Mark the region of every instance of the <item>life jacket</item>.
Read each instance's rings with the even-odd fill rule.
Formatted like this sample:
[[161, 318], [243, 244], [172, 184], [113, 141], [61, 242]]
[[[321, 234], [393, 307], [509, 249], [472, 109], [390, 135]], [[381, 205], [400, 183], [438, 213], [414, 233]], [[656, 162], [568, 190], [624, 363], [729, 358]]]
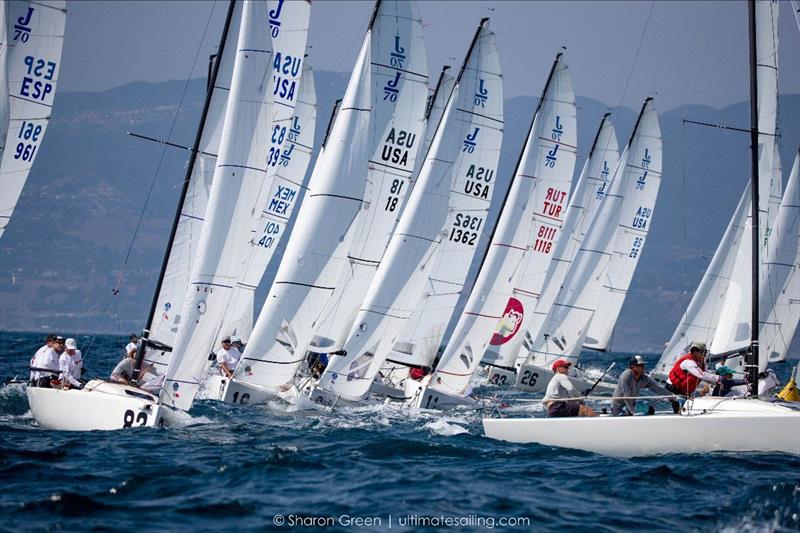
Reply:
[[[700, 379], [681, 368], [680, 364], [689, 359], [693, 359], [691, 352], [678, 359], [669, 373], [669, 382], [682, 393], [688, 395], [693, 393], [700, 381]], [[704, 372], [705, 366], [704, 362], [697, 362], [698, 365]]]

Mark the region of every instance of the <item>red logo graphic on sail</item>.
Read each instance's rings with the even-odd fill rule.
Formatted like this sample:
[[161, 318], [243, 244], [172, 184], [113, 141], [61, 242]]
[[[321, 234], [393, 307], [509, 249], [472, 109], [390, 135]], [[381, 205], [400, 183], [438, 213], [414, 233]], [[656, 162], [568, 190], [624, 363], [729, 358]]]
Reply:
[[522, 303], [514, 297], [510, 297], [506, 308], [495, 332], [490, 342], [493, 346], [501, 345], [507, 342], [517, 333], [521, 326], [524, 314]]

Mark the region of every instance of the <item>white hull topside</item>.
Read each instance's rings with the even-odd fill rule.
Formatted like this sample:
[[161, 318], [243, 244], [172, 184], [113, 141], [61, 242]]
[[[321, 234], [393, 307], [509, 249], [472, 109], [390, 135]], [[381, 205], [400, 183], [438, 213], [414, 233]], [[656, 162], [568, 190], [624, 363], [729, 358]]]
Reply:
[[703, 398], [690, 399], [679, 415], [573, 418], [490, 418], [482, 420], [486, 437], [516, 443], [537, 443], [542, 445], [578, 449], [611, 456], [630, 457], [677, 453], [702, 453], [719, 451], [742, 452], [748, 451], [767, 452], [780, 452], [800, 455], [800, 410], [760, 400], [733, 398]]
[[33, 417], [42, 428], [70, 431], [112, 430], [134, 427], [149, 427], [169, 425], [169, 413], [174, 410], [159, 403], [157, 397], [140, 389], [122, 384], [96, 380], [88, 381], [84, 388], [79, 390], [68, 390], [34, 387], [27, 387], [27, 395]]

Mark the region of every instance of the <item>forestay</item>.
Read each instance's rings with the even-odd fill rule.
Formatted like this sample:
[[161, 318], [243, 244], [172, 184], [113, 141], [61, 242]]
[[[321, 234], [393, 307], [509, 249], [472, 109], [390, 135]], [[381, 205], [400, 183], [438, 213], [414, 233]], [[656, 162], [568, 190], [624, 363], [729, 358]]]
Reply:
[[252, 218], [254, 200], [266, 173], [266, 159], [272, 115], [272, 86], [267, 81], [272, 65], [271, 35], [267, 24], [269, 7], [265, 1], [244, 3], [231, 89], [223, 125], [218, 158], [185, 305], [184, 316], [177, 333], [171, 362], [166, 375], [166, 383], [161, 395], [164, 402], [187, 411], [203, 378], [206, 361], [231, 296], [239, 271]]
[[606, 114], [602, 119], [566, 210], [560, 238], [555, 242], [553, 256], [547, 270], [539, 297], [535, 302], [535, 307], [529, 308], [527, 313], [518, 311], [523, 306], [510, 301], [491, 341], [491, 345], [484, 358], [484, 362], [501, 367], [511, 368], [519, 356], [526, 357], [531, 347], [532, 333], [538, 330], [556, 298], [569, 269], [608, 189], [612, 171], [619, 161], [618, 145], [614, 127]]
[[[469, 298], [433, 376], [433, 388], [463, 396], [498, 325], [510, 307], [518, 314], [522, 314], [524, 308], [515, 296], [538, 292], [541, 287], [526, 284], [536, 284], [538, 273], [546, 269], [553, 254], [554, 244], [560, 237], [566, 199], [570, 189], [576, 158], [577, 131], [575, 98], [569, 73], [559, 54], [552, 67], [529, 130], [526, 143], [522, 151], [486, 255]], [[521, 286], [532, 290], [523, 292]], [[514, 330], [502, 331], [507, 335]]]
[[[405, 203], [424, 132], [428, 77], [421, 18], [414, 8], [410, 14], [414, 21], [407, 36], [397, 36], [388, 57], [377, 56], [394, 69], [393, 76], [382, 88], [381, 104], [373, 110], [373, 125], [386, 124], [383, 130], [372, 129], [380, 144], [368, 162], [366, 185], [363, 192], [361, 209], [346, 239], [351, 243], [345, 255], [335, 254], [331, 257], [329, 267], [339, 272], [333, 293], [326, 301], [315, 322], [310, 351], [328, 353], [341, 349], [382, 258]], [[401, 74], [408, 78], [401, 91], [398, 85]], [[390, 114], [388, 123], [380, 114]]]
[[4, 233], [42, 143], [50, 118], [59, 74], [66, 16], [65, 1], [25, 1], [21, 0], [0, 4], [6, 17], [1, 29], [4, 37], [0, 51], [0, 82], [2, 86], [0, 93], [0, 134], [3, 138], [0, 162], [0, 238]]
[[[354, 235], [351, 230], [362, 207], [369, 161], [379, 157], [394, 118], [396, 104], [404, 93], [425, 86], [424, 66], [414, 62], [424, 60], [424, 55], [416, 48], [424, 45], [413, 37], [422, 31], [415, 4], [406, 2], [382, 1], [377, 4], [340, 109], [330, 132], [321, 161], [316, 164], [309, 183], [309, 190], [297, 215], [298, 220], [265, 303], [236, 372], [237, 381], [275, 391], [290, 384], [310, 342], [322, 307], [333, 292]], [[407, 61], [402, 68], [391, 63], [396, 50], [403, 50]]]
[[680, 322], [653, 371], [653, 377], [665, 380], [675, 361], [687, 352], [690, 343], [696, 341], [709, 342], [714, 336], [721, 312], [724, 299], [729, 287], [730, 280], [739, 247], [745, 228], [745, 222], [749, 211], [751, 192], [750, 181], [748, 183], [727, 228]]
[[649, 228], [661, 179], [662, 157], [661, 133], [652, 99], [648, 98], [644, 104], [629, 142], [616, 168], [609, 191], [598, 210], [597, 216], [574, 260], [567, 275], [562, 289], [544, 321], [541, 329], [534, 334], [530, 357], [535, 357], [536, 365], [547, 365], [557, 357], [577, 358], [598, 303], [612, 251], [620, 248], [614, 243], [617, 238], [631, 243], [628, 252], [631, 260], [640, 254]]
[[785, 359], [800, 320], [800, 186], [798, 182], [800, 171], [800, 152], [795, 157], [793, 166], [774, 226], [767, 245], [766, 276], [761, 280], [759, 309], [761, 317], [759, 339], [760, 347], [759, 367], [762, 372], [769, 362], [781, 361]]
[[[437, 254], [446, 247], [453, 263], [470, 263], [480, 229], [485, 220], [502, 138], [502, 81], [494, 34], [488, 28], [488, 19], [484, 19], [476, 32], [413, 191], [344, 348], [346, 355], [337, 355], [332, 359], [320, 381], [321, 387], [349, 399], [359, 399], [365, 395], [404, 324], [416, 307]], [[487, 190], [485, 198], [474, 193]], [[445, 246], [458, 241], [458, 247]]]
[[[170, 249], [167, 254], [167, 262], [162, 283], [158, 290], [154, 316], [148, 325], [151, 339], [168, 346], [173, 346], [181, 320], [192, 268], [199, 241], [220, 144], [224, 116], [227, 108], [242, 12], [242, 2], [234, 2], [225, 40], [221, 45], [222, 55], [216, 57], [216, 76], [211, 82], [208, 106], [205, 121], [198, 126], [200, 139], [188, 179], [186, 196], [182, 205], [175, 235]], [[153, 349], [148, 346], [145, 359], [148, 363], [157, 365], [160, 370], [166, 371], [172, 352]]]
[[285, 3], [281, 0], [269, 13], [273, 47], [272, 90], [273, 110], [269, 149], [266, 155], [267, 174], [257, 195], [245, 254], [230, 302], [219, 331], [221, 335], [236, 335], [246, 340], [252, 331], [254, 317], [255, 293], [283, 234], [297, 200], [313, 149], [316, 115], [316, 95], [312, 74], [306, 67], [305, 51], [310, 17], [310, 1]]

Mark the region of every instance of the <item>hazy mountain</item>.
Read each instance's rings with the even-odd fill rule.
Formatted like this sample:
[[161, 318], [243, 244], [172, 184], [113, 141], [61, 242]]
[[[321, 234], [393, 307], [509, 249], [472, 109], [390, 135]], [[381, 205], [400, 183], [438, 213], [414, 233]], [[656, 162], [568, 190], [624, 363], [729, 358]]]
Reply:
[[[56, 330], [64, 332], [128, 332], [141, 330], [151, 299], [185, 169], [187, 151], [127, 136], [127, 131], [191, 146], [202, 106], [205, 81], [195, 80], [189, 82], [137, 83], [98, 93], [58, 93], [50, 127], [13, 219], [0, 242], [0, 328], [18, 330]], [[615, 334], [614, 349], [658, 351], [669, 338], [705, 268], [732, 213], [748, 176], [748, 134], [685, 124], [683, 118], [746, 128], [749, 123], [749, 105], [742, 103], [717, 110], [706, 106], [690, 106], [661, 113], [664, 142], [664, 176], [650, 236]], [[506, 129], [495, 197], [502, 196], [527, 131], [536, 99], [521, 97], [506, 101]], [[789, 95], [780, 99], [784, 182], [800, 138], [800, 95]], [[316, 74], [319, 103], [318, 141], [323, 137], [334, 100], [343, 93], [347, 74], [322, 72]], [[578, 98], [579, 158], [577, 173], [607, 105], [588, 98]], [[612, 109], [621, 145], [627, 141], [638, 110]]]

